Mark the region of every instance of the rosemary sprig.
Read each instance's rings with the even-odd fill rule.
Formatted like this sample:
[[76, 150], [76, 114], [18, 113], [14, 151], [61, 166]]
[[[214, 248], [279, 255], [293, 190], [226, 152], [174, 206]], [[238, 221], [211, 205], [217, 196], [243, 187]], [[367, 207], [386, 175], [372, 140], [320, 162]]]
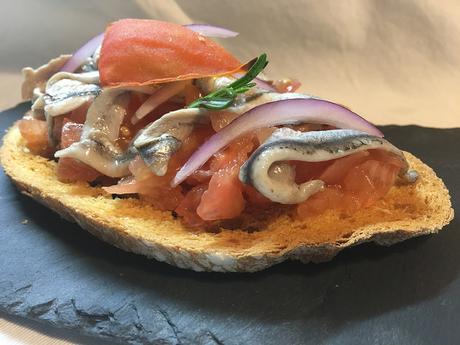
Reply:
[[188, 108], [196, 108], [201, 107], [213, 110], [217, 110], [224, 109], [231, 106], [231, 105], [238, 94], [245, 93], [257, 84], [251, 81], [268, 65], [267, 56], [264, 52], [253, 62], [250, 68], [245, 75], [228, 85], [194, 101], [188, 105]]

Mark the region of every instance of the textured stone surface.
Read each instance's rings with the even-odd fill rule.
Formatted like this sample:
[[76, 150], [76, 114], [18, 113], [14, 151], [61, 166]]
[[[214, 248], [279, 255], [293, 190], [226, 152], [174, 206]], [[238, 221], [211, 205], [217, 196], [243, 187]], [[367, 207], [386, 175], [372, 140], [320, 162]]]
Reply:
[[[182, 270], [113, 248], [60, 218], [52, 212], [16, 192], [5, 176], [0, 174], [0, 310], [62, 327], [74, 328], [83, 333], [131, 344], [302, 344], [311, 343], [344, 344], [393, 343], [416, 344], [459, 344], [460, 330], [457, 325], [460, 314], [460, 222], [456, 219], [438, 235], [412, 240], [387, 248], [369, 245], [345, 251], [330, 263], [315, 265], [303, 265], [299, 263], [285, 263], [262, 272], [250, 274], [199, 273]], [[460, 185], [460, 161], [458, 151], [460, 129], [438, 130], [415, 127], [391, 127], [383, 128], [389, 139], [402, 148], [414, 152], [434, 168], [445, 181], [452, 193], [454, 207], [458, 213]], [[0, 114], [0, 128], [6, 128], [20, 112], [21, 108]]]

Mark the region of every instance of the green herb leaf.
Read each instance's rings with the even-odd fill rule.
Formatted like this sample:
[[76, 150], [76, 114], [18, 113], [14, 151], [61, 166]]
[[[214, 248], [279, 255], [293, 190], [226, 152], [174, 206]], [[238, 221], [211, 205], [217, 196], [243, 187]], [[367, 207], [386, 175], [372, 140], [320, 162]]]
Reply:
[[207, 95], [194, 101], [188, 105], [188, 108], [196, 108], [201, 107], [213, 110], [218, 110], [230, 107], [237, 95], [248, 91], [248, 90], [257, 84], [251, 81], [268, 65], [267, 56], [264, 52], [256, 59], [244, 76], [236, 80], [230, 84]]

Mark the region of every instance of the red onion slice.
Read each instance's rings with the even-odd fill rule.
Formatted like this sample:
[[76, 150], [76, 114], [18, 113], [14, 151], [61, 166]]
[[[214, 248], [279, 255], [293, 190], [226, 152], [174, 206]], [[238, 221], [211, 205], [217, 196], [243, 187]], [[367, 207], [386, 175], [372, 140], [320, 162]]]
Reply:
[[72, 56], [65, 64], [61, 69], [61, 71], [68, 72], [73, 72], [81, 66], [86, 60], [86, 59], [92, 55], [103, 41], [104, 33], [101, 33], [91, 39], [76, 51]]
[[239, 33], [230, 30], [225, 28], [212, 25], [204, 24], [188, 24], [183, 26], [191, 30], [204, 36], [209, 37], [224, 38], [235, 37], [239, 35]]
[[298, 122], [330, 125], [338, 128], [353, 129], [359, 130], [376, 136], [383, 137], [383, 134], [377, 128], [360, 116], [348, 109], [340, 105], [324, 100], [309, 98], [311, 99], [294, 99], [282, 100], [263, 104], [253, 108], [235, 120], [226, 127], [212, 136], [212, 137], [199, 147], [177, 173], [170, 185], [176, 186], [182, 182], [196, 170], [200, 168], [212, 155], [222, 149], [239, 136], [257, 129], [281, 125], [299, 123]]
[[189, 81], [179, 81], [165, 84], [157, 90], [138, 108], [131, 120], [132, 124], [135, 124], [152, 111], [165, 102], [183, 90]]

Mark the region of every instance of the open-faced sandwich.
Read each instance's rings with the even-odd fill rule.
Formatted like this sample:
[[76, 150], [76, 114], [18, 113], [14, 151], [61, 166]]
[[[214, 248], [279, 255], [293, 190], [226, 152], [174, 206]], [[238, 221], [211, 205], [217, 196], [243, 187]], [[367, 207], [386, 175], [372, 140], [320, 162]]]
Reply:
[[287, 259], [297, 259], [304, 262], [329, 260], [343, 248], [367, 241], [388, 245], [411, 237], [436, 232], [453, 218], [449, 194], [443, 183], [428, 166], [409, 153], [402, 151], [386, 140], [380, 130], [344, 106], [312, 96], [295, 92], [300, 84], [295, 80], [270, 80], [262, 73], [268, 62], [265, 53], [245, 64], [208, 37], [229, 37], [237, 34], [226, 29], [204, 25], [180, 25], [152, 20], [125, 19], [115, 22], [72, 55], [63, 55], [36, 69], [24, 68], [23, 98], [32, 101], [31, 110], [6, 133], [1, 153], [3, 168], [22, 191], [99, 237], [115, 246], [179, 266], [196, 270], [233, 271], [256, 271]]

